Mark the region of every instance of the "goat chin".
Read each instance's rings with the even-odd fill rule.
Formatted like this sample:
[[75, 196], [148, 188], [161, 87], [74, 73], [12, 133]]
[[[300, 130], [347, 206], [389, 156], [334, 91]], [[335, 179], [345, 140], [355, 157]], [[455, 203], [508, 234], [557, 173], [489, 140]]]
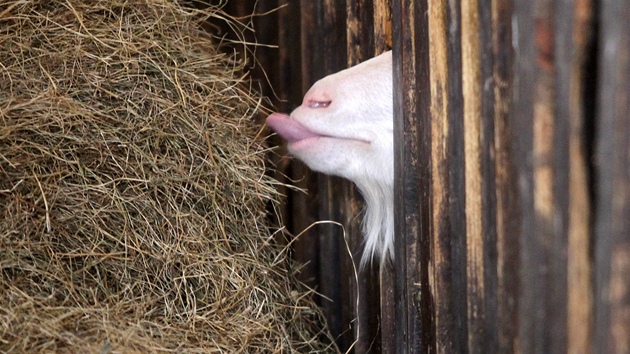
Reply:
[[376, 257], [384, 264], [389, 259], [394, 260], [393, 240], [394, 236], [393, 191], [393, 115], [392, 60], [391, 51], [350, 68], [328, 76], [316, 82], [306, 94], [301, 105], [288, 115], [275, 112], [267, 118], [267, 125], [288, 141], [289, 152], [304, 162], [315, 171], [347, 178], [357, 185], [366, 202], [363, 228], [365, 239], [363, 257], [361, 263], [363, 267]]

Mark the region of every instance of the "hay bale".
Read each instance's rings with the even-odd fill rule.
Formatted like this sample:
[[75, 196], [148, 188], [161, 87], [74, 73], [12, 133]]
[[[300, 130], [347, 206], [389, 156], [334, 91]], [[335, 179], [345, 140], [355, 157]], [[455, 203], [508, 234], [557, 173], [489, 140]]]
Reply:
[[199, 28], [201, 20], [217, 15], [214, 8], [202, 11], [183, 8], [168, 0], [1, 1], [0, 7], [0, 352], [121, 352], [128, 353], [187, 352], [315, 352], [328, 350], [317, 338], [319, 329], [312, 322], [320, 318], [305, 294], [292, 289], [293, 279], [284, 266], [284, 251], [273, 244], [265, 217], [265, 205], [276, 198], [273, 182], [264, 175], [263, 150], [257, 137], [260, 129], [251, 121], [260, 104], [260, 97], [250, 91], [242, 74], [243, 64], [220, 52], [217, 44]]

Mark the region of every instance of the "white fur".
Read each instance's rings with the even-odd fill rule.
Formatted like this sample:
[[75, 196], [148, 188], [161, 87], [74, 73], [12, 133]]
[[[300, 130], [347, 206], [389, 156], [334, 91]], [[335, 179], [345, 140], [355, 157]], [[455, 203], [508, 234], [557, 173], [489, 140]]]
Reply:
[[306, 94], [302, 105], [294, 110], [289, 116], [275, 113], [266, 120], [270, 127], [289, 140], [288, 148], [290, 153], [306, 163], [313, 170], [346, 178], [354, 182], [364, 196], [367, 205], [364, 219], [365, 251], [362, 262], [364, 264], [376, 255], [384, 261], [388, 256], [393, 259], [393, 237], [394, 233], [393, 196], [394, 159], [393, 150], [393, 115], [392, 60], [391, 52], [387, 52], [353, 67], [328, 76], [316, 82]]

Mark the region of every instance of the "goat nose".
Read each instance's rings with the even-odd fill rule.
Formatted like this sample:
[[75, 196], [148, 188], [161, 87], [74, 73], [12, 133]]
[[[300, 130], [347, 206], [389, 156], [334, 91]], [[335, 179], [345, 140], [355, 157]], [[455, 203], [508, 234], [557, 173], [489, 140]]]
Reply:
[[331, 103], [331, 101], [323, 101], [309, 100], [308, 105], [311, 108], [324, 108], [328, 107]]

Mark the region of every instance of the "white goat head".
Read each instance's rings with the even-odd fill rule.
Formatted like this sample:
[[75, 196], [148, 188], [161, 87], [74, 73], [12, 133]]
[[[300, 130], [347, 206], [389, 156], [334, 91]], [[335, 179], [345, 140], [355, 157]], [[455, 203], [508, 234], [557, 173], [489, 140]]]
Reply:
[[328, 76], [315, 83], [306, 94], [301, 105], [289, 115], [277, 113], [271, 114], [266, 121], [267, 125], [288, 141], [288, 151], [315, 171], [347, 178], [356, 184], [366, 200], [366, 210], [363, 224], [365, 240], [364, 264], [376, 255], [383, 261], [388, 257], [393, 258], [393, 237], [394, 233], [393, 194], [394, 161], [393, 148], [393, 102], [392, 79], [392, 56], [390, 51], [350, 68]]

